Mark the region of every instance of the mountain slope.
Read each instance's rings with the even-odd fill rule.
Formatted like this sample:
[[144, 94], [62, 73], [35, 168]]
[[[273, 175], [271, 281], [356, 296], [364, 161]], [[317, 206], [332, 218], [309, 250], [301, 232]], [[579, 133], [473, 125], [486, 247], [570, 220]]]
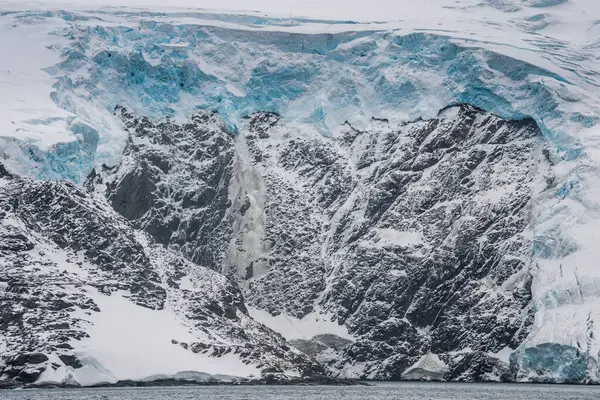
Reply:
[[[306, 351], [309, 343], [322, 349], [313, 355], [329, 364], [330, 372], [347, 378], [400, 379], [408, 368], [430, 353], [439, 355], [446, 369], [445, 379], [516, 379], [517, 370], [510, 371], [508, 355], [520, 346], [531, 330], [534, 311], [531, 294], [531, 216], [533, 195], [551, 182], [539, 130], [532, 120], [506, 121], [467, 105], [444, 109], [437, 118], [395, 126], [384, 120], [373, 120], [368, 130], [360, 131], [347, 124], [337, 137], [327, 138], [281, 123], [276, 113], [257, 113], [247, 119], [240, 134], [229, 136], [218, 115], [200, 112], [185, 124], [155, 123], [119, 107], [117, 111], [131, 135], [121, 166], [90, 176], [99, 193], [105, 193], [117, 210], [171, 248], [196, 261], [217, 260], [211, 267], [239, 282], [251, 307], [301, 322], [320, 315], [334, 322], [333, 330], [323, 323], [323, 333], [336, 334], [338, 324], [348, 331], [328, 346], [317, 337], [290, 334], [287, 339], [302, 339], [298, 347]], [[255, 315], [276, 330], [279, 324], [261, 312]], [[144, 204], [144, 209], [131, 212], [130, 205]]]
[[0, 376], [4, 384], [26, 383], [88, 385], [131, 380], [177, 378], [204, 381], [208, 379], [227, 380], [261, 376], [265, 372], [298, 376], [319, 372], [319, 367], [302, 354], [290, 348], [281, 337], [248, 317], [242, 296], [237, 287], [221, 275], [189, 262], [156, 244], [144, 234], [135, 230], [101, 199], [90, 197], [82, 190], [67, 182], [39, 182], [6, 175], [0, 178], [1, 229], [0, 242], [1, 281], [0, 342], [2, 353]]

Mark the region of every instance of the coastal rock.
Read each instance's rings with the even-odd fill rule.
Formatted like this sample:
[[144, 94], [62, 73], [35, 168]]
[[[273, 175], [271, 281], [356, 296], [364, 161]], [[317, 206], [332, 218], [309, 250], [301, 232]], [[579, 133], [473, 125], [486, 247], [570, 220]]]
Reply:
[[[491, 376], [488, 356], [505, 348], [516, 349], [528, 335], [533, 319], [530, 267], [531, 247], [529, 216], [538, 167], [543, 163], [541, 133], [533, 120], [507, 121], [466, 104], [443, 109], [436, 118], [394, 126], [384, 119], [374, 119], [367, 130], [359, 130], [346, 123], [332, 138], [311, 134], [281, 122], [276, 114], [259, 112], [247, 118], [241, 132], [231, 136], [217, 114], [199, 111], [188, 123], [154, 122], [120, 107], [117, 112], [131, 136], [120, 167], [102, 173], [102, 185], [96, 185], [96, 193], [106, 196], [117, 210], [174, 252], [236, 280], [249, 304], [256, 309], [301, 320], [314, 313], [327, 313], [354, 338], [335, 350], [316, 339], [295, 342], [297, 346], [323, 362], [334, 376], [363, 379], [402, 379], [403, 373], [429, 352], [448, 359], [456, 352], [467, 353], [445, 378], [477, 380], [515, 379], [514, 374], [507, 378], [508, 364], [492, 369], [503, 376]], [[136, 219], [122, 204], [136, 204], [138, 198], [154, 199]], [[145, 179], [129, 179], [132, 174]]]

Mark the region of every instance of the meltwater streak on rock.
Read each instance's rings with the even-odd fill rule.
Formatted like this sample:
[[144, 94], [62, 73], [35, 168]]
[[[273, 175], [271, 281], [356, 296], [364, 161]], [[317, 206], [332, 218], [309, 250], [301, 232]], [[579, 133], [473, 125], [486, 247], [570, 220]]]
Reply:
[[[266, 212], [265, 207], [267, 203], [265, 185], [260, 174], [253, 163], [248, 149], [247, 140], [244, 135], [236, 135], [234, 141], [236, 154], [235, 163], [233, 167], [236, 172], [229, 189], [230, 193], [231, 209], [240, 212], [238, 216], [233, 218], [232, 242], [229, 247], [229, 253], [226, 263], [222, 266], [224, 275], [247, 279], [255, 277], [259, 278], [269, 271], [268, 264], [263, 256], [269, 252], [269, 245], [266, 239]], [[267, 114], [276, 123], [279, 116]]]

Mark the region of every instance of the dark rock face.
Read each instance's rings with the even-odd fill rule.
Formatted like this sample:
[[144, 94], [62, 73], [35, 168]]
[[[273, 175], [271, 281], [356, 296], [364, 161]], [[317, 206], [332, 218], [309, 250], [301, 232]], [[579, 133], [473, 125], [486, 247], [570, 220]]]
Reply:
[[446, 375], [446, 379], [451, 380], [467, 381], [468, 382], [476, 380], [495, 380], [503, 382], [515, 381], [515, 377], [507, 364], [483, 351], [474, 351], [462, 356], [450, 359], [449, 364], [453, 367]]
[[[353, 364], [364, 353], [381, 361], [380, 365], [365, 366], [364, 375], [384, 379], [397, 378], [408, 359], [412, 362], [426, 351], [443, 354], [466, 349], [494, 353], [506, 347], [516, 348], [526, 336], [533, 319], [533, 311], [530, 305], [530, 278], [527, 271], [531, 245], [527, 236], [528, 210], [535, 169], [533, 161], [539, 147], [538, 130], [533, 121], [507, 122], [469, 107], [447, 110], [453, 117], [420, 122], [403, 127], [400, 134], [393, 131], [375, 136], [348, 130], [352, 143], [347, 149], [359, 157], [359, 165], [368, 170], [354, 190], [355, 195], [340, 216], [330, 249], [340, 257], [332, 289], [323, 300], [359, 337], [343, 359], [343, 363]], [[471, 376], [460, 379], [481, 379], [482, 374], [476, 372]], [[352, 216], [358, 213], [365, 213], [359, 222]], [[370, 148], [378, 148], [380, 153], [368, 154]], [[480, 358], [473, 358], [470, 364], [478, 363]], [[391, 351], [400, 358], [389, 357]]]
[[[466, 105], [443, 110], [437, 118], [393, 126], [386, 120], [374, 120], [364, 132], [347, 124], [331, 139], [284, 124], [275, 113], [258, 113], [248, 118], [239, 136], [229, 136], [215, 114], [199, 113], [188, 124], [154, 123], [121, 109], [117, 110], [132, 137], [121, 167], [102, 174], [107, 196], [118, 211], [166, 245], [195, 262], [237, 279], [249, 304], [275, 315], [282, 313], [301, 318], [314, 311], [328, 312], [355, 337], [328, 364], [333, 373], [356, 378], [401, 379], [403, 372], [427, 352], [438, 354], [448, 365], [448, 380], [514, 379], [505, 364], [492, 356], [504, 348], [515, 349], [527, 335], [533, 319], [528, 263], [530, 259], [529, 212], [537, 155], [541, 150], [539, 131], [533, 120], [507, 121]], [[303, 344], [317, 348], [319, 343]]]
[[81, 368], [83, 366], [77, 357], [73, 355], [65, 354], [61, 354], [60, 356], [59, 354], [59, 358], [64, 364], [65, 365], [71, 367], [75, 369]]
[[121, 215], [130, 220], [134, 220], [142, 217], [145, 213], [149, 211], [156, 200], [152, 195], [156, 189], [153, 181], [153, 177], [149, 171], [149, 167], [145, 162], [142, 168], [134, 171], [124, 176], [118, 189], [111, 198], [112, 205], [115, 210], [119, 211]]
[[[243, 297], [238, 287], [222, 275], [196, 265], [154, 243], [148, 235], [137, 230], [113, 210], [103, 197], [96, 197], [67, 182], [43, 182], [13, 177], [9, 180], [0, 177], [0, 316], [0, 387], [38, 382], [45, 370], [52, 370], [55, 377], [62, 370], [80, 370], [89, 360], [75, 355], [82, 351], [82, 343], [91, 338], [90, 329], [95, 323], [94, 315], [104, 312], [94, 299], [104, 296], [117, 296], [137, 305], [140, 312], [157, 312], [166, 308], [199, 339], [190, 346], [201, 347], [208, 356], [217, 358], [229, 353], [235, 354], [244, 363], [256, 365], [259, 371], [274, 368], [307, 376], [324, 372], [320, 366], [298, 351], [289, 347], [282, 337], [248, 317]], [[74, 385], [65, 371], [65, 381], [56, 383]]]
[[[123, 289], [132, 291], [132, 299], [135, 303], [151, 309], [163, 309], [166, 293], [160, 285], [161, 279], [158, 273], [152, 269], [150, 260], [142, 246], [136, 239], [130, 227], [115, 221], [110, 209], [103, 204], [96, 204], [87, 200], [86, 194], [68, 182], [37, 182], [33, 185], [26, 185], [19, 198], [21, 203], [12, 211], [25, 223], [28, 229], [41, 231], [49, 239], [61, 248], [69, 248], [76, 252], [81, 251], [86, 259], [98, 267], [114, 284], [103, 284], [98, 288], [101, 292], [109, 294], [114, 291]], [[81, 217], [73, 219], [73, 215]]]
[[6, 169], [3, 164], [0, 163], [0, 178], [5, 177], [3, 178], [7, 178], [11, 176], [11, 175]]
[[178, 250], [191, 261], [218, 271], [225, 262], [225, 250], [231, 235], [232, 218], [229, 214], [229, 187], [232, 179], [234, 150], [231, 138], [215, 114], [211, 113], [201, 113], [194, 116], [190, 122], [181, 126], [168, 122], [155, 124], [146, 118], [135, 116], [123, 108], [118, 108], [116, 112], [124, 122], [131, 135], [124, 157], [130, 161], [132, 168], [120, 168], [113, 180], [106, 183], [108, 198], [115, 210], [148, 232], [159, 242]]

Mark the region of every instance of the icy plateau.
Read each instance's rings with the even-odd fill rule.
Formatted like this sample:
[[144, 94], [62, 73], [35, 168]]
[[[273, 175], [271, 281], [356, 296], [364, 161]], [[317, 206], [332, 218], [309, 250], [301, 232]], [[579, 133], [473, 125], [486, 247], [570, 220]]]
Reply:
[[278, 8], [256, 12], [91, 6], [53, 6], [42, 4], [0, 4], [0, 387], [31, 385], [92, 385], [156, 381], [228, 382], [253, 379], [274, 381], [316, 377], [389, 380], [405, 379], [579, 383], [600, 383], [600, 142], [600, 6], [592, 0], [428, 0], [399, 9], [384, 1], [389, 13], [356, 9], [289, 16]]

